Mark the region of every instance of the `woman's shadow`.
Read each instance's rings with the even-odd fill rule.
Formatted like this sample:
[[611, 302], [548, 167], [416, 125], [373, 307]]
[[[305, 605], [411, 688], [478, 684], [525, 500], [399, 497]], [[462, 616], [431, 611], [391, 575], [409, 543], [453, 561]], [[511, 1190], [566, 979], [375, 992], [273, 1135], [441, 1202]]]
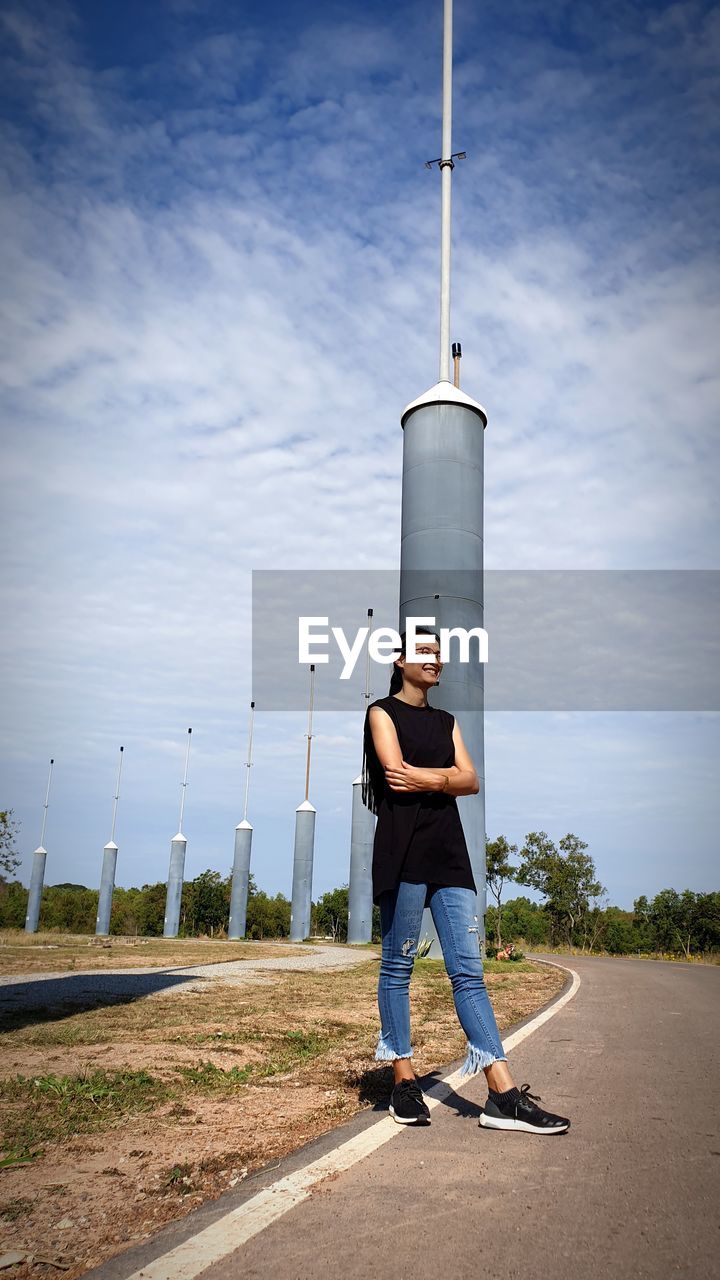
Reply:
[[197, 982], [197, 975], [184, 973], [182, 969], [154, 971], [150, 973], [76, 973], [54, 977], [40, 978], [0, 984], [0, 1031], [8, 1032], [39, 1023], [55, 1022], [82, 1012], [106, 1006], [129, 1003], [191, 981]]
[[[455, 1116], [467, 1119], [477, 1119], [483, 1111], [483, 1106], [457, 1093], [451, 1086], [444, 1083], [444, 1077], [452, 1074], [462, 1064], [462, 1058], [454, 1062], [435, 1069], [418, 1078], [419, 1083], [425, 1094], [438, 1099], [439, 1103], [450, 1108]], [[392, 1068], [384, 1065], [360, 1071], [347, 1073], [347, 1082], [350, 1087], [357, 1088], [359, 1102], [372, 1104], [372, 1110], [378, 1112], [387, 1111], [394, 1080]]]

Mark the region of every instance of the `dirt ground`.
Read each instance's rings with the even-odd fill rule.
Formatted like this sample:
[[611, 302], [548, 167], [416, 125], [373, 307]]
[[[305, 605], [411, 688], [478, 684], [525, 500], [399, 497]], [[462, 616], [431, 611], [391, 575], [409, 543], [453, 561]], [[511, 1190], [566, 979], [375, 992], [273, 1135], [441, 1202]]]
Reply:
[[[349, 970], [273, 972], [245, 987], [217, 981], [210, 991], [165, 993], [99, 1008], [10, 1014], [5, 1023], [2, 1087], [6, 1134], [0, 1170], [0, 1254], [16, 1249], [33, 1255], [4, 1271], [15, 1279], [64, 1274], [71, 1280], [232, 1186], [390, 1093], [392, 1068], [373, 1059], [379, 1024], [376, 999], [379, 953]], [[442, 961], [417, 960], [410, 989], [416, 1073], [420, 1075], [464, 1055], [465, 1042]], [[487, 961], [486, 981], [501, 1032], [546, 1002], [563, 984], [562, 972], [530, 962], [503, 965]], [[165, 1098], [149, 1093], [145, 1111], [119, 1102], [98, 1113], [103, 1098], [68, 1109], [63, 1082], [86, 1079], [102, 1069], [110, 1075], [145, 1070], [155, 1089], [172, 1091]], [[32, 1093], [33, 1080], [55, 1082], [52, 1088]], [[16, 1097], [11, 1083], [20, 1075], [26, 1078]], [[13, 1160], [23, 1150], [28, 1163]]]

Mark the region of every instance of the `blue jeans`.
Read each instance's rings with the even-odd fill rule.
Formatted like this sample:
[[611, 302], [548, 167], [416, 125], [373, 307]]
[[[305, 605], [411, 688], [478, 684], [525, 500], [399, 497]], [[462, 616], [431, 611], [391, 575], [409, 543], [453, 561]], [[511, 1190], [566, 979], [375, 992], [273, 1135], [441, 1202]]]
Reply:
[[411, 1057], [409, 985], [418, 943], [424, 906], [429, 905], [442, 950], [446, 969], [451, 982], [456, 1012], [468, 1040], [466, 1056], [460, 1070], [462, 1075], [471, 1075], [498, 1060], [507, 1061], [485, 984], [479, 941], [477, 917], [474, 913], [476, 895], [470, 888], [417, 884], [401, 881], [394, 890], [384, 890], [379, 899], [382, 936], [382, 953], [378, 992], [381, 1027], [375, 1054], [376, 1061]]

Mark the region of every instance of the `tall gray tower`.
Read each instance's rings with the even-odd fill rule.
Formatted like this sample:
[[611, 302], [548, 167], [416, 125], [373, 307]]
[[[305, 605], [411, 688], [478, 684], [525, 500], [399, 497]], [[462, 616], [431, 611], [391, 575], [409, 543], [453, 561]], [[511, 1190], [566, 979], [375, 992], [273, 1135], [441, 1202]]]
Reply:
[[[399, 630], [405, 630], [407, 617], [435, 617], [435, 627], [483, 628], [483, 543], [484, 431], [488, 417], [480, 404], [459, 389], [459, 358], [455, 360], [455, 380], [450, 381], [450, 241], [451, 179], [455, 159], [465, 157], [463, 152], [452, 154], [452, 0], [444, 0], [442, 155], [436, 163], [441, 172], [441, 282], [439, 382], [406, 407], [402, 415], [403, 455]], [[455, 714], [480, 780], [479, 794], [457, 798], [476, 884], [479, 937], [484, 938], [483, 920], [485, 908], [484, 666], [476, 661], [477, 649], [471, 645], [471, 662], [448, 661], [442, 671], [438, 688], [430, 690], [429, 701]], [[423, 915], [422, 935], [431, 940], [430, 957], [442, 956], [429, 908]]]

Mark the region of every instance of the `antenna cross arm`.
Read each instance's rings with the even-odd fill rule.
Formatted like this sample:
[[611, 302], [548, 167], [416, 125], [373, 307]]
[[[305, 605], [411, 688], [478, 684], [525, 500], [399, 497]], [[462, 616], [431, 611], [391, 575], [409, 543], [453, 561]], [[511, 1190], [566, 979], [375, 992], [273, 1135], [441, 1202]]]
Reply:
[[427, 169], [431, 169], [435, 164], [441, 169], [449, 165], [451, 169], [455, 167], [453, 163], [455, 159], [466, 159], [468, 154], [464, 151], [459, 151], [446, 160], [441, 157], [430, 161], [426, 161], [424, 165]]

